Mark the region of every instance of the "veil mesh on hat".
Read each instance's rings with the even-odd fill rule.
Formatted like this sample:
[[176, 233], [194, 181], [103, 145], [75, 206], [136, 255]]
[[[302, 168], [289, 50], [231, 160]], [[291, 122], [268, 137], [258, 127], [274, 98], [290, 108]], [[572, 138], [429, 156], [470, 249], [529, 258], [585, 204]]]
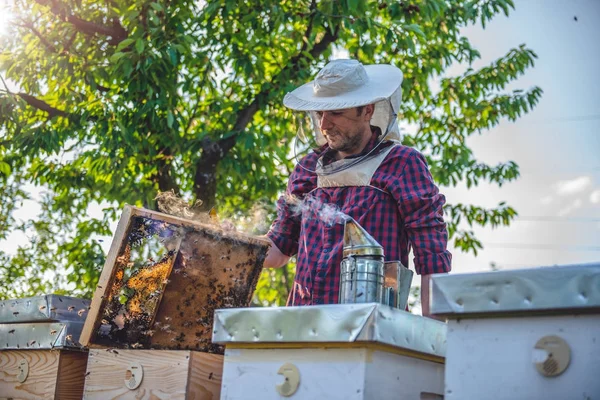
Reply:
[[[398, 114], [401, 102], [402, 93], [401, 86], [397, 89], [390, 98], [376, 102], [373, 116], [371, 120], [371, 125], [374, 126], [379, 127], [386, 140], [401, 141], [401, 135], [396, 116]], [[319, 119], [315, 111], [310, 111], [309, 113], [312, 123], [312, 127], [317, 144], [321, 146], [327, 143], [327, 142], [319, 127]]]

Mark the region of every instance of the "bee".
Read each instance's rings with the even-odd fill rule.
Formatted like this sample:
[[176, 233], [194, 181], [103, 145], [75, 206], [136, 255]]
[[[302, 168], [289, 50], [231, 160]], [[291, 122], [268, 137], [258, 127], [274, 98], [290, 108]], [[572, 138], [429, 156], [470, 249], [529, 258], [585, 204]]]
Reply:
[[170, 321], [171, 319], [172, 318], [167, 316], [163, 318], [166, 320], [164, 321]]
[[13, 312], [13, 315], [16, 316], [20, 313], [18, 312]]
[[72, 341], [72, 336], [70, 333], [69, 335], [65, 335], [67, 336], [65, 337], [67, 341]]
[[28, 346], [31, 346], [35, 344], [36, 342], [36, 340], [32, 340], [32, 341], [28, 343]]
[[163, 326], [162, 325], [161, 330], [166, 331], [170, 331], [170, 325], [168, 324]]
[[16, 329], [13, 329], [8, 332], [10, 334], [14, 334], [15, 330]]
[[69, 306], [68, 309], [68, 311], [73, 311], [75, 308], [75, 306]]
[[115, 349], [111, 348], [107, 348], [109, 349], [106, 349], [106, 351], [111, 352], [115, 354], [119, 354], [119, 352]]
[[47, 307], [44, 305], [43, 305], [39, 307], [39, 310], [42, 311]]
[[110, 324], [108, 320], [104, 319], [102, 319], [101, 322], [103, 325], [107, 325]]
[[135, 343], [130, 346], [135, 349], [140, 348], [144, 347], [142, 346], [144, 345], [139, 343]]
[[55, 330], [51, 330], [50, 333], [52, 335], [56, 334], [58, 332]]
[[142, 332], [145, 336], [146, 335], [152, 337], [155, 331], [153, 330], [149, 330]]
[[86, 372], [85, 376], [84, 374], [85, 377], [89, 376], [91, 372], [89, 370], [88, 372]]
[[82, 309], [78, 311], [78, 315], [81, 316], [86, 312], [86, 309]]
[[52, 312], [56, 311], [57, 308], [55, 307], [51, 307], [53, 308], [50, 308], [51, 313]]

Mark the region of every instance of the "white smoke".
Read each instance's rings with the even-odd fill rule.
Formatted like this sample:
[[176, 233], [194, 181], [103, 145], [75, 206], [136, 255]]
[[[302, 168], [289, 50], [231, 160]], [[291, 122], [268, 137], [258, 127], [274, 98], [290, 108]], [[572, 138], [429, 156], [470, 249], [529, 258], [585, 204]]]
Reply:
[[291, 195], [286, 197], [285, 201], [290, 207], [292, 212], [296, 215], [302, 215], [309, 218], [315, 217], [329, 226], [332, 226], [336, 224], [343, 224], [347, 220], [351, 219], [348, 215], [340, 211], [338, 205], [323, 202], [315, 197], [308, 195], [303, 200]]

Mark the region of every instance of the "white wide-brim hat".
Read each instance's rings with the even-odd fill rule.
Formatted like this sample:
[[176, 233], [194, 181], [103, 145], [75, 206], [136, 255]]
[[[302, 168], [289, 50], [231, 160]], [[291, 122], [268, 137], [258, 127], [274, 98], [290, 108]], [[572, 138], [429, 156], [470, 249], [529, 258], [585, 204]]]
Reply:
[[286, 107], [300, 111], [322, 111], [344, 109], [362, 106], [389, 99], [400, 87], [403, 77], [402, 72], [396, 67], [388, 64], [370, 65], [364, 65], [356, 60], [342, 59], [330, 62], [318, 73], [314, 81], [303, 85], [286, 95], [283, 102]]
[[304, 111], [310, 114], [317, 144], [324, 145], [326, 141], [320, 129], [316, 111], [340, 110], [374, 104], [375, 108], [371, 121], [371, 125], [379, 127], [384, 134], [387, 140], [402, 141], [396, 117], [400, 107], [402, 95], [401, 85], [403, 78], [402, 72], [396, 67], [388, 64], [370, 65], [364, 65], [356, 60], [340, 59], [328, 63], [317, 75], [314, 81], [305, 84], [286, 95], [283, 102], [286, 107], [299, 111]]

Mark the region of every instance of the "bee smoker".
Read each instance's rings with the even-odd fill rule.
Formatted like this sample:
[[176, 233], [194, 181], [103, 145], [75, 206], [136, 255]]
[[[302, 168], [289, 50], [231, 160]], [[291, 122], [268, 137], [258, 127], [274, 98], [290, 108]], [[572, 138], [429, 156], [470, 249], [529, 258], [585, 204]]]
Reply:
[[345, 223], [344, 234], [343, 258], [341, 265], [339, 304], [377, 302], [401, 309], [405, 309], [413, 273], [398, 261], [385, 262], [383, 247], [352, 218], [348, 218]]

